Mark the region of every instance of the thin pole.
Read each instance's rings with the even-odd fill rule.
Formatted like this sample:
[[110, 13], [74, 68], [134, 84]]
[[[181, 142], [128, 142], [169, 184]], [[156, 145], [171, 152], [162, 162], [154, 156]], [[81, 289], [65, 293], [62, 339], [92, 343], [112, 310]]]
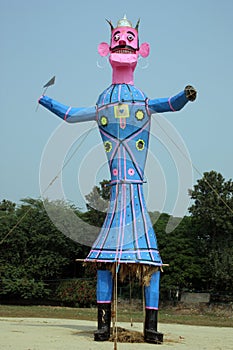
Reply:
[[[48, 86], [47, 86], [42, 93], [42, 95], [46, 95], [45, 94], [48, 88]], [[39, 107], [39, 102], [38, 101], [35, 111], [36, 113]]]
[[117, 279], [118, 271], [118, 264], [116, 261], [115, 266], [115, 272], [114, 289], [114, 314], [115, 318], [114, 325], [114, 350], [117, 350], [117, 339], [118, 335], [117, 328], [117, 303], [118, 299], [117, 288], [118, 282], [117, 284], [118, 277]]
[[132, 284], [131, 275], [131, 271], [129, 271], [130, 288], [130, 317], [131, 327], [133, 327], [133, 323], [132, 312]]
[[145, 292], [144, 283], [142, 283], [142, 302], [143, 306], [142, 304], [143, 308], [143, 331], [144, 333], [145, 325], [145, 314], [146, 316], [145, 309]]

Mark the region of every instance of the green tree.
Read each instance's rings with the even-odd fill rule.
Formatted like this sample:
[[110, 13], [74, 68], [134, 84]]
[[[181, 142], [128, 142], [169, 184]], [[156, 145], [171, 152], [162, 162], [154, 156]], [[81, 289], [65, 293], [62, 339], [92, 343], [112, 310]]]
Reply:
[[203, 178], [198, 180], [190, 194], [195, 203], [189, 208], [196, 241], [196, 254], [200, 256], [203, 268], [203, 284], [207, 289], [211, 289], [217, 291], [232, 291], [233, 287], [233, 184], [232, 180], [226, 181], [221, 174], [214, 171], [204, 173]]
[[3, 199], [0, 203], [0, 217], [2, 214], [9, 213], [14, 213], [16, 208], [16, 204], [8, 200]]
[[108, 186], [109, 182], [108, 180], [102, 180], [104, 181], [100, 182], [100, 186], [94, 186], [91, 192], [87, 195], [86, 196], [87, 204], [86, 202], [87, 211], [82, 217], [85, 221], [92, 225], [96, 227], [102, 227], [106, 214], [110, 197], [110, 186]]
[[[166, 227], [170, 217], [167, 213], [162, 213], [154, 225], [154, 228], [158, 241], [159, 248], [162, 259], [165, 264], [169, 264], [169, 267], [164, 267], [164, 271], [161, 276], [161, 289], [162, 293], [166, 292], [166, 296], [171, 291], [186, 289], [196, 289], [198, 279], [201, 273], [201, 267], [199, 263], [198, 258], [195, 254], [195, 244], [191, 232], [191, 226], [190, 217], [184, 217], [178, 226], [172, 231], [168, 233], [166, 231]], [[176, 225], [177, 218], [171, 218]]]
[[[72, 276], [72, 271], [74, 274], [75, 258], [83, 257], [83, 247], [70, 239], [60, 232], [54, 225], [49, 218], [45, 209], [42, 201], [29, 198], [23, 200], [21, 205], [14, 210], [5, 210], [1, 212], [0, 237], [1, 244], [0, 247], [0, 295], [4, 295], [9, 297], [30, 298], [40, 298], [47, 295], [49, 291], [44, 281]], [[12, 232], [9, 231], [19, 222]]]

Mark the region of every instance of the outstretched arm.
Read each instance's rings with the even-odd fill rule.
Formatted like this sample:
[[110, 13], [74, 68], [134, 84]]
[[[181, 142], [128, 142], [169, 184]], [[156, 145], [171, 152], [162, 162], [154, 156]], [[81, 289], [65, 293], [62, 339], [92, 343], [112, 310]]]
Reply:
[[69, 123], [74, 123], [79, 122], [90, 121], [95, 120], [96, 116], [96, 111], [95, 107], [81, 108], [75, 108], [64, 105], [52, 99], [47, 96], [43, 96], [39, 99], [38, 103], [42, 105], [50, 111]]
[[185, 87], [184, 91], [183, 91], [176, 95], [172, 97], [168, 98], [162, 98], [150, 100], [148, 102], [148, 106], [152, 114], [155, 113], [160, 113], [172, 111], [178, 111], [182, 109], [186, 104], [189, 101], [194, 101], [196, 98], [196, 90], [191, 86], [189, 85]]

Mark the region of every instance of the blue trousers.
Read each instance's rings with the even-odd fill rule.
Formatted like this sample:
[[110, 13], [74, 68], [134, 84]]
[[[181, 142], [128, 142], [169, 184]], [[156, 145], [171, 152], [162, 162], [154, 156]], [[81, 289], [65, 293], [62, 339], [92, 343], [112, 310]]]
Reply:
[[145, 305], [146, 309], [151, 309], [158, 310], [159, 304], [159, 289], [160, 275], [160, 271], [157, 271], [152, 274], [149, 286], [145, 286]]
[[96, 291], [97, 297], [97, 303], [111, 303], [112, 300], [113, 284], [112, 274], [111, 271], [107, 270], [97, 270], [97, 287]]
[[[111, 303], [112, 299], [113, 284], [112, 273], [108, 270], [98, 270], [97, 273], [97, 303]], [[158, 310], [159, 302], [159, 289], [160, 275], [160, 271], [156, 271], [158, 272], [153, 273], [151, 278], [150, 285], [145, 287], [145, 305], [146, 309], [151, 309]]]

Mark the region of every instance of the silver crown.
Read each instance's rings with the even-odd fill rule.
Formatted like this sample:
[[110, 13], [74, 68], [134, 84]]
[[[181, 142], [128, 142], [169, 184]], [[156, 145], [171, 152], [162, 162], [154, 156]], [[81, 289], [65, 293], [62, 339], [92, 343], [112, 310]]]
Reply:
[[[133, 26], [131, 22], [132, 21], [129, 21], [126, 17], [126, 15], [124, 15], [124, 17], [117, 22], [117, 24], [116, 28], [119, 27], [129, 27], [133, 28]], [[106, 20], [109, 24], [111, 28], [111, 30], [114, 30], [114, 26], [113, 26], [112, 22], [106, 19]], [[139, 22], [140, 24], [140, 19], [139, 18], [136, 24], [135, 28], [138, 32]]]
[[117, 27], [131, 27], [132, 29], [132, 24], [126, 17], [126, 15], [124, 15], [124, 17], [117, 22]]

